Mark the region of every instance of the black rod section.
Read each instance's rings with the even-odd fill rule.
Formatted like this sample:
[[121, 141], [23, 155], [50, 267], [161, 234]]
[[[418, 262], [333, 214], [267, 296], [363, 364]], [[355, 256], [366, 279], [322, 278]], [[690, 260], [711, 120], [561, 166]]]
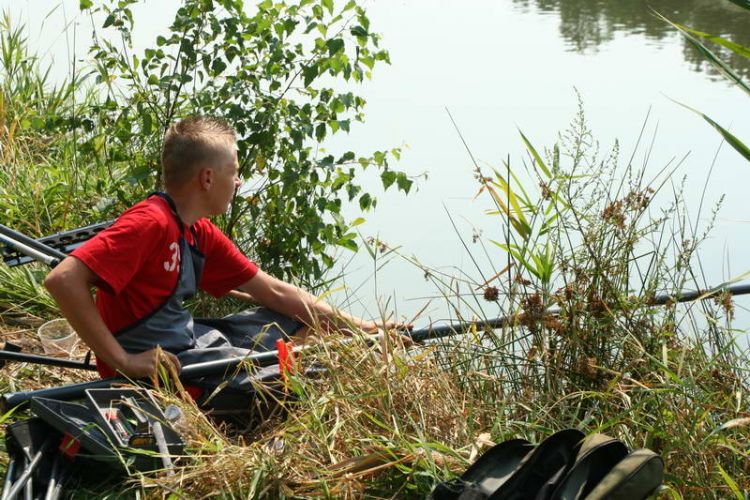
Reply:
[[[435, 327], [429, 327], [411, 332], [411, 336], [414, 341], [420, 342], [430, 339], [434, 339], [463, 333], [475, 326], [479, 329], [489, 328], [499, 329], [518, 319], [513, 317], [505, 316], [492, 319], [463, 322]], [[721, 285], [717, 287], [705, 290], [685, 291], [674, 294], [664, 293], [656, 295], [649, 301], [647, 305], [665, 305], [669, 303], [679, 303], [712, 298], [723, 292], [728, 292], [733, 296], [750, 294], [750, 283], [737, 284], [739, 285], [725, 286]], [[560, 313], [560, 308], [551, 308], [545, 311], [545, 315], [555, 315]]]
[[90, 363], [46, 356], [18, 352], [14, 352], [0, 349], [0, 360], [7, 361], [11, 361], [45, 365], [88, 370], [97, 370], [94, 364]]
[[[12, 393], [6, 393], [0, 396], [0, 411], [4, 412], [16, 407], [25, 408], [33, 397], [41, 397], [59, 400], [73, 400], [82, 397], [86, 389], [106, 388], [118, 383], [132, 383], [132, 381], [122, 377], [117, 377], [81, 383], [30, 391], [24, 391]], [[252, 354], [245, 357], [241, 357], [218, 360], [184, 366], [180, 373], [180, 378], [185, 381], [209, 375], [221, 375], [236, 370], [245, 363], [257, 366], [262, 366], [275, 363], [278, 359], [278, 353], [276, 350]], [[295, 349], [296, 352], [314, 346], [310, 345]]]
[[0, 396], [0, 410], [4, 413], [13, 408], [24, 409], [28, 404], [32, 397], [40, 397], [65, 401], [77, 399], [82, 397], [86, 389], [95, 389], [108, 388], [115, 383], [123, 383], [128, 381], [126, 379], [118, 378], [108, 378], [83, 383], [73, 384], [30, 391], [24, 391], [12, 393], [7, 393]]
[[499, 317], [492, 319], [457, 323], [432, 327], [432, 326], [422, 329], [412, 331], [408, 334], [414, 342], [421, 342], [430, 339], [435, 339], [464, 333], [475, 325], [479, 329], [486, 329], [484, 328], [497, 329], [502, 328], [512, 322], [512, 317]]
[[750, 283], [737, 284], [739, 285], [725, 286], [720, 285], [717, 287], [704, 290], [700, 290], [681, 292], [676, 295], [672, 295], [668, 293], [657, 294], [650, 303], [654, 305], [664, 305], [670, 302], [687, 302], [699, 299], [703, 300], [714, 297], [719, 294], [726, 291], [734, 296], [750, 294]]

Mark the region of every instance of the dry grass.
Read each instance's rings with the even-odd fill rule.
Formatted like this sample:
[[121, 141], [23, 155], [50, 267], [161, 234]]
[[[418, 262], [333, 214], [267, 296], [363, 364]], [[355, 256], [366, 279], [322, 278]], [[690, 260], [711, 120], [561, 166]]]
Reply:
[[468, 448], [476, 439], [471, 429], [484, 427], [475, 401], [468, 400], [449, 374], [439, 369], [427, 353], [413, 355], [392, 339], [383, 344], [369, 345], [361, 341], [345, 344], [325, 344], [318, 352], [307, 354], [298, 369], [326, 368], [313, 376], [293, 376], [285, 387], [286, 397], [278, 397], [278, 392], [263, 392], [279, 406], [274, 415], [258, 428], [229, 440], [223, 429], [207, 420], [193, 405], [181, 403], [188, 419], [181, 425], [192, 449], [191, 457], [176, 476], [144, 479], [142, 484], [158, 497], [166, 491], [179, 492], [191, 497], [206, 498], [231, 492], [239, 496], [360, 498], [364, 496], [387, 497], [423, 496], [431, 481], [435, 471], [447, 467], [457, 471], [466, 464], [451, 450]]
[[[666, 349], [659, 360], [642, 351], [629, 373], [615, 373], [599, 367], [589, 367], [604, 377], [599, 389], [578, 387], [578, 374], [570, 373], [563, 392], [551, 391], [530, 374], [542, 368], [536, 359], [518, 359], [511, 349], [493, 349], [491, 342], [512, 332], [511, 326], [504, 331], [479, 333], [439, 344], [406, 348], [391, 336], [381, 343], [328, 341], [298, 360], [297, 373], [323, 367], [313, 375], [293, 375], [283, 389], [258, 388], [270, 409], [259, 426], [228, 425], [206, 417], [189, 399], [180, 399], [180, 391], [154, 391], [155, 397], [180, 406], [186, 416], [177, 426], [188, 444], [186, 456], [179, 459], [177, 474], [134, 475], [124, 484], [111, 483], [106, 491], [77, 488], [77, 495], [113, 496], [139, 494], [151, 498], [423, 498], [439, 480], [461, 471], [489, 444], [513, 437], [524, 437], [537, 442], [560, 428], [577, 427], [586, 432], [605, 432], [625, 441], [631, 448], [650, 447], [664, 456], [668, 474], [662, 496], [692, 498], [730, 495], [750, 488], [747, 431], [749, 420], [744, 403], [748, 396], [747, 387], [720, 358], [689, 342]], [[4, 386], [17, 382], [25, 389], [77, 381], [92, 374], [55, 369], [14, 365], [0, 371]], [[37, 349], [32, 327], [6, 328], [6, 335], [33, 351]]]

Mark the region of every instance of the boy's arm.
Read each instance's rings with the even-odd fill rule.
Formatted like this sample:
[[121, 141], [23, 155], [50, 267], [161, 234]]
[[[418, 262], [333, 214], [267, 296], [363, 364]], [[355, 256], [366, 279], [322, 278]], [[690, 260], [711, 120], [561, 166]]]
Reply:
[[[62, 313], [79, 336], [94, 352], [98, 358], [115, 370], [133, 378], [149, 377], [156, 373], [157, 358], [155, 349], [136, 354], [129, 354], [120, 345], [105, 324], [95, 305], [90, 290], [97, 280], [96, 274], [75, 257], [68, 257], [52, 270], [45, 279], [44, 285], [57, 303]], [[178, 369], [180, 365], [176, 357], [170, 353], [166, 353]]]
[[394, 328], [408, 328], [409, 326], [390, 321], [382, 324], [356, 317], [335, 309], [328, 304], [309, 293], [291, 284], [282, 281], [259, 270], [255, 276], [238, 288], [242, 291], [250, 294], [257, 303], [290, 317], [301, 321], [308, 325], [314, 325], [316, 319], [322, 321], [326, 327], [332, 328], [354, 326], [368, 333], [375, 333], [381, 328], [389, 329]]

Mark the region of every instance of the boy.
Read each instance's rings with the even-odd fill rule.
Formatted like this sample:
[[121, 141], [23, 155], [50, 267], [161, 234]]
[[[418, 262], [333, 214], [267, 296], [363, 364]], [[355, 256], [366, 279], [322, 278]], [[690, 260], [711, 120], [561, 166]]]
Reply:
[[[243, 255], [206, 217], [220, 215], [226, 211], [239, 184], [235, 131], [227, 123], [216, 118], [193, 116], [172, 125], [165, 135], [161, 160], [165, 192], [153, 195], [124, 212], [115, 223], [74, 251], [46, 277], [45, 285], [74, 329], [96, 355], [99, 372], [103, 376], [112, 376], [116, 372], [135, 378], [154, 376], [157, 366], [156, 345], [161, 346], [177, 367], [197, 362], [247, 355], [249, 349], [274, 349], [276, 339], [305, 334], [307, 326], [318, 320], [326, 327], [353, 325], [367, 332], [377, 332], [378, 324], [339, 312], [300, 289], [266, 274]], [[195, 294], [198, 287], [218, 298], [230, 293], [250, 298], [265, 308], [245, 312], [222, 319], [196, 320], [183, 308], [183, 301]], [[91, 286], [97, 287], [96, 302], [91, 299]], [[398, 327], [393, 323], [386, 323], [385, 328]]]

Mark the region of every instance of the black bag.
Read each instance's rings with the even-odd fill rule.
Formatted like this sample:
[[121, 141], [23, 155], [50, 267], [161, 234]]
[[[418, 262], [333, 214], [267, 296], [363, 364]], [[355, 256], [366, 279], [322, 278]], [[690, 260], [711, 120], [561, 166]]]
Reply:
[[539, 500], [630, 500], [645, 499], [657, 490], [663, 479], [664, 464], [662, 458], [650, 450], [642, 449], [629, 454], [626, 446], [614, 438], [601, 434], [594, 434], [585, 439], [581, 432], [574, 429], [567, 429], [553, 434], [535, 448], [525, 440], [515, 439], [498, 444], [481, 456], [461, 477], [437, 485], [429, 497], [434, 500], [534, 499]]

